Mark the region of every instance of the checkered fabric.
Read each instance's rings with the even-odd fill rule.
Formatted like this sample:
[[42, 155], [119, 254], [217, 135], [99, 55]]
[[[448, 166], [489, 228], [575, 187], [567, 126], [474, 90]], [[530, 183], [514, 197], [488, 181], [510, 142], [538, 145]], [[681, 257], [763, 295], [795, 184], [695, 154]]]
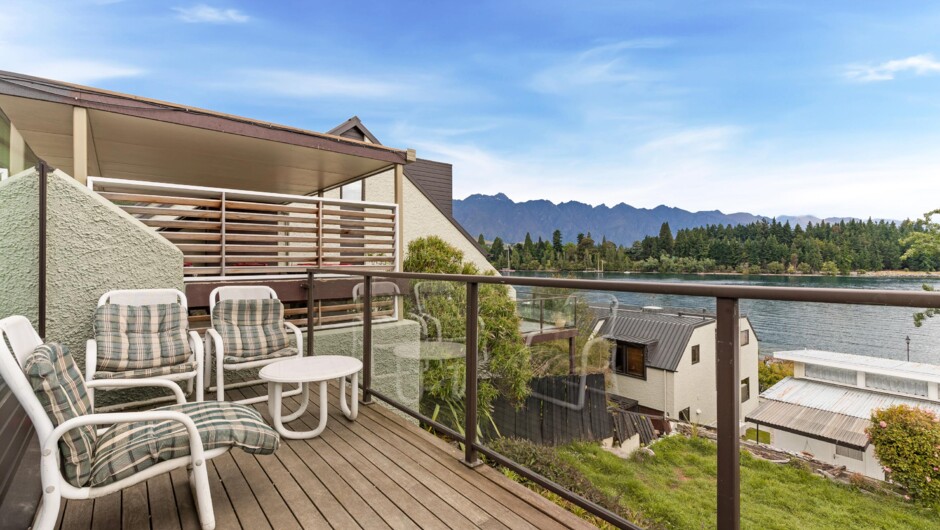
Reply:
[[246, 358], [266, 358], [272, 354], [290, 346], [289, 337], [284, 326], [284, 307], [278, 299], [251, 299], [249, 300], [225, 300], [217, 303], [212, 312], [212, 326], [222, 337], [225, 359], [232, 358], [244, 360]]
[[123, 372], [134, 370], [164, 367], [189, 361], [192, 353], [188, 340], [188, 317], [180, 304], [166, 304], [142, 306], [132, 306], [113, 304], [105, 304], [97, 308], [95, 318], [95, 331], [97, 344], [98, 368], [104, 371]]
[[299, 353], [295, 347], [287, 347], [268, 354], [244, 357], [225, 355], [223, 358], [223, 364], [233, 364], [244, 363], [261, 360], [272, 359], [295, 356]]
[[195, 371], [197, 367], [196, 362], [186, 362], [182, 364], [156, 368], [149, 368], [120, 372], [98, 371], [93, 376], [94, 379], [117, 379], [140, 378], [146, 378], [185, 373], [190, 373]]
[[[28, 357], [24, 366], [24, 371], [36, 396], [49, 416], [53, 424], [57, 426], [70, 419], [90, 413], [91, 407], [84, 381], [78, 367], [64, 345], [51, 343], [41, 345]], [[95, 426], [84, 426], [69, 430], [59, 440], [63, 473], [70, 484], [81, 488], [90, 479], [95, 448], [98, 438]]]
[[[91, 472], [90, 486], [104, 486], [135, 474], [161, 462], [189, 455], [190, 451], [188, 433], [182, 423], [174, 421], [143, 421], [126, 424], [118, 424], [100, 436], [96, 448], [96, 457]], [[183, 412], [195, 421], [205, 451], [223, 447], [239, 447], [248, 453], [259, 454], [272, 454], [279, 445], [279, 435], [262, 420], [260, 413], [253, 409], [243, 405], [221, 402], [195, 402], [161, 407], [153, 410]]]

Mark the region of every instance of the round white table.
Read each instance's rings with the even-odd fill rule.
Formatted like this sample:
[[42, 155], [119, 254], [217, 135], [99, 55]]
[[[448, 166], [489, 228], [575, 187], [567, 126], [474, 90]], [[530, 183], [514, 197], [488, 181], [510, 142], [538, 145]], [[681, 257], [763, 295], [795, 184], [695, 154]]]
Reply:
[[[350, 420], [355, 420], [358, 413], [358, 374], [363, 368], [362, 362], [352, 357], [331, 355], [317, 355], [309, 357], [293, 358], [266, 365], [259, 373], [261, 379], [268, 382], [268, 407], [276, 430], [283, 438], [298, 439], [312, 438], [320, 435], [326, 426], [328, 415], [327, 384], [334, 379], [339, 379], [341, 392], [340, 405], [345, 416]], [[297, 419], [305, 412], [309, 402], [309, 383], [320, 383], [320, 416], [318, 428], [307, 431], [291, 431], [283, 425]], [[298, 384], [302, 387], [300, 408], [292, 413], [282, 416], [282, 385], [287, 384]], [[351, 376], [351, 406], [347, 404], [346, 391], [346, 376]]]

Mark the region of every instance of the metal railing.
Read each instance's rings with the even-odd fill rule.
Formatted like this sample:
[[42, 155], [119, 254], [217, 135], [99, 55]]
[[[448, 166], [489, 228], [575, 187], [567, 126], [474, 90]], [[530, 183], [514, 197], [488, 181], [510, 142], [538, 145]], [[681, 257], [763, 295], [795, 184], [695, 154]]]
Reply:
[[88, 187], [159, 233], [178, 247], [184, 254], [184, 276], [189, 281], [261, 276], [268, 277], [304, 274], [307, 268], [341, 266], [345, 269], [392, 270], [397, 269], [399, 220], [397, 205], [385, 203], [335, 200], [316, 197], [95, 177], [88, 177]]
[[[718, 433], [717, 527], [726, 530], [740, 528], [740, 441], [738, 428], [740, 415], [740, 318], [739, 303], [740, 299], [833, 304], [868, 305], [920, 308], [940, 308], [940, 293], [931, 292], [719, 285], [714, 284], [592, 280], [359, 271], [324, 269], [308, 269], [308, 280], [312, 293], [319, 275], [347, 274], [362, 277], [364, 284], [364, 314], [370, 314], [373, 278], [459, 282], [466, 285], [466, 379], [464, 433], [473, 433], [466, 436], [372, 388], [372, 319], [363, 318], [363, 392], [366, 403], [378, 398], [437, 431], [463, 443], [465, 465], [478, 466], [480, 454], [620, 528], [638, 528], [636, 525], [483, 445], [477, 437], [477, 387], [478, 344], [476, 335], [479, 309], [479, 286], [485, 284], [634, 293], [679, 295], [715, 298], [717, 327], [716, 346]], [[313, 355], [314, 340], [307, 341], [308, 355]]]

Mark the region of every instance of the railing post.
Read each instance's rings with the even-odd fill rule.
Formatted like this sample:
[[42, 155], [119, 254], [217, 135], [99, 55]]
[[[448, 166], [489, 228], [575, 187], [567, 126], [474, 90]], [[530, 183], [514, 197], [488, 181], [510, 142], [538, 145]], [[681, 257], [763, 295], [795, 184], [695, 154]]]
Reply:
[[220, 265], [220, 275], [224, 277], [226, 274], [226, 200], [226, 192], [221, 192], [220, 215], [220, 256], [221, 260]]
[[540, 332], [544, 331], [544, 299], [540, 299], [539, 301], [540, 309], [540, 316], [539, 321], [540, 325], [539, 328]]
[[471, 468], [482, 464], [477, 455], [477, 448], [478, 378], [478, 330], [479, 296], [479, 284], [475, 282], [467, 282], [466, 333], [466, 362], [465, 421], [464, 436], [465, 456], [463, 463]]
[[364, 276], [363, 291], [364, 302], [363, 307], [363, 376], [362, 381], [363, 395], [362, 404], [372, 404], [374, 401], [371, 394], [372, 371], [373, 359], [372, 336], [372, 294], [373, 280], [371, 276]]
[[740, 444], [739, 440], [740, 380], [739, 351], [740, 333], [739, 304], [736, 298], [717, 298], [716, 372], [717, 386], [717, 416], [718, 434], [717, 527], [723, 530], [737, 530], [740, 526]]
[[314, 274], [312, 270], [308, 270], [307, 277], [307, 332], [306, 355], [309, 356], [314, 356], [314, 319], [313, 315], [314, 299]]

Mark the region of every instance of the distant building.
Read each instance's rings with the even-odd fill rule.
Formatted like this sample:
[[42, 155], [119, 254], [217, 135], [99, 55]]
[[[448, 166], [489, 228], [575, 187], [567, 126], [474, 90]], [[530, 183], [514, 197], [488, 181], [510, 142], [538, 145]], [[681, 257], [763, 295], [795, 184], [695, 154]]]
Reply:
[[[637, 401], [636, 411], [712, 426], [717, 422], [716, 374], [716, 339], [717, 323], [713, 316], [662, 310], [658, 308], [640, 309], [618, 309], [610, 316], [600, 318], [595, 328], [595, 335], [615, 342], [611, 367], [613, 384], [608, 391], [613, 395]], [[747, 317], [740, 317], [741, 338], [740, 342], [741, 420], [758, 405], [758, 340]]]
[[874, 410], [904, 404], [940, 413], [938, 386], [940, 382], [940, 366], [857, 355], [812, 350], [776, 352], [773, 358], [794, 362], [794, 376], [786, 378], [761, 394], [761, 405], [747, 416], [748, 421], [766, 428], [771, 434], [771, 445], [789, 451], [806, 453], [821, 461], [845, 466], [848, 471], [883, 480], [884, 474], [864, 431]]

